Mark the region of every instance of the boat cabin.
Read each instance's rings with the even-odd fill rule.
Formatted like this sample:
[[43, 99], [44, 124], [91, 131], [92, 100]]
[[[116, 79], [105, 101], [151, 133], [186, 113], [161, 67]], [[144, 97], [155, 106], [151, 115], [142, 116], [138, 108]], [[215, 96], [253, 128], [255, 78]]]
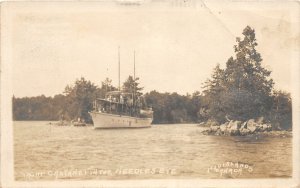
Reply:
[[149, 117], [153, 115], [152, 108], [147, 108], [146, 105], [144, 98], [140, 96], [136, 96], [132, 93], [120, 91], [112, 91], [106, 93], [105, 98], [99, 99], [97, 99], [94, 103], [94, 109], [99, 112], [106, 113], [122, 115], [125, 115], [135, 117], [141, 117], [145, 116], [146, 117], [150, 116]]

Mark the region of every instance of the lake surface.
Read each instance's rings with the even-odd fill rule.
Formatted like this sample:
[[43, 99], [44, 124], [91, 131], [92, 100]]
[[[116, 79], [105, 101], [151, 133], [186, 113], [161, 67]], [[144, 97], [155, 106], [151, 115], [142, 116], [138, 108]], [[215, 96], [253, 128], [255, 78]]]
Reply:
[[200, 133], [203, 128], [190, 124], [160, 125], [154, 125], [150, 128], [136, 129], [95, 129], [91, 126], [79, 127], [49, 125], [49, 122], [14, 122], [14, 152], [15, 174], [16, 180], [64, 180], [69, 179], [74, 180], [121, 179], [150, 179], [173, 178], [279, 178], [292, 177], [292, 137], [264, 137], [260, 136], [232, 137], [206, 136]]

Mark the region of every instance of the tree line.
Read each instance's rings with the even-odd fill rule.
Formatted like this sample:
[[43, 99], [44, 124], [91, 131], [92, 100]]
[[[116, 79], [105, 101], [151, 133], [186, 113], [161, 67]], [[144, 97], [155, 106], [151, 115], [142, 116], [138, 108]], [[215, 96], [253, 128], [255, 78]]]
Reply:
[[[58, 120], [62, 119], [69, 120], [76, 119], [79, 117], [88, 122], [92, 121], [88, 112], [93, 110], [93, 101], [97, 98], [104, 98], [106, 92], [116, 90], [118, 89], [110, 84], [113, 81], [107, 78], [102, 82], [101, 88], [96, 85], [82, 77], [76, 80], [74, 84], [66, 86], [63, 94], [56, 95], [53, 97], [47, 97], [43, 95], [34, 97], [29, 97], [19, 98], [13, 97], [13, 120]], [[122, 89], [126, 92], [131, 92], [135, 91], [136, 95], [143, 96], [144, 100], [148, 106], [153, 108], [154, 112], [154, 123], [174, 123], [195, 122], [199, 121], [198, 111], [200, 103], [200, 92], [196, 92], [192, 95], [180, 95], [176, 93], [160, 93], [156, 91], [153, 91], [142, 94], [142, 87], [139, 87], [138, 78], [134, 79], [130, 75], [124, 83]]]
[[[270, 78], [271, 72], [262, 66], [262, 58], [260, 54], [256, 49], [257, 44], [255, 36], [255, 30], [248, 26], [242, 32], [243, 38], [237, 37], [237, 43], [234, 47], [235, 56], [227, 59], [224, 69], [218, 64], [214, 69], [210, 78], [202, 86], [203, 92], [196, 91], [192, 94], [181, 95], [175, 92], [171, 93], [162, 93], [154, 90], [143, 94], [143, 87], [139, 87], [139, 78], [134, 78], [130, 75], [123, 84], [123, 90], [130, 92], [134, 91], [139, 95], [143, 96], [147, 104], [153, 108], [154, 114], [154, 118], [153, 123], [186, 123], [208, 121], [208, 120], [220, 123], [230, 120], [239, 120], [243, 121], [249, 119], [263, 117], [274, 125], [279, 128], [288, 129], [292, 128], [292, 108], [291, 97], [289, 93], [282, 91], [278, 91], [274, 89], [274, 81]], [[82, 77], [76, 80], [74, 84], [66, 86], [63, 93], [50, 98], [43, 95], [35, 97], [13, 98], [13, 120], [58, 120], [62, 118], [69, 120], [80, 117], [84, 119], [88, 122], [92, 121], [88, 113], [92, 108], [93, 101], [97, 98], [103, 98], [106, 92], [118, 89], [112, 85], [112, 79], [106, 78], [102, 83], [100, 87]]]

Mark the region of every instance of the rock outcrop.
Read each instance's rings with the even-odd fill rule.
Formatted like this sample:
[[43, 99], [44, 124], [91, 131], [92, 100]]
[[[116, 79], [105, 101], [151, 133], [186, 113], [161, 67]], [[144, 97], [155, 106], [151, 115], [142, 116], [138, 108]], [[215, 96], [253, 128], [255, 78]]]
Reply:
[[251, 119], [247, 121], [243, 122], [239, 121], [234, 121], [232, 120], [223, 124], [219, 125], [214, 124], [212, 125], [208, 128], [203, 131], [204, 134], [215, 135], [222, 135], [239, 136], [243, 136], [251, 134], [255, 134], [259, 132], [268, 132], [272, 130], [272, 125], [269, 123], [265, 123], [264, 119], [263, 118], [259, 118], [258, 120]]

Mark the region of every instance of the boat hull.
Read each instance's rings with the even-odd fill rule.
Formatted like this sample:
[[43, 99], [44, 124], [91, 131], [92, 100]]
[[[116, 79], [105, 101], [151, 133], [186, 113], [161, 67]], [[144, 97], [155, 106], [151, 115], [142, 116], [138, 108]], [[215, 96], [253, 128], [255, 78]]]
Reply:
[[112, 114], [105, 113], [99, 112], [89, 112], [92, 118], [94, 126], [94, 128], [140, 128], [151, 127], [151, 124], [153, 119], [151, 118], [141, 118], [128, 116]]

